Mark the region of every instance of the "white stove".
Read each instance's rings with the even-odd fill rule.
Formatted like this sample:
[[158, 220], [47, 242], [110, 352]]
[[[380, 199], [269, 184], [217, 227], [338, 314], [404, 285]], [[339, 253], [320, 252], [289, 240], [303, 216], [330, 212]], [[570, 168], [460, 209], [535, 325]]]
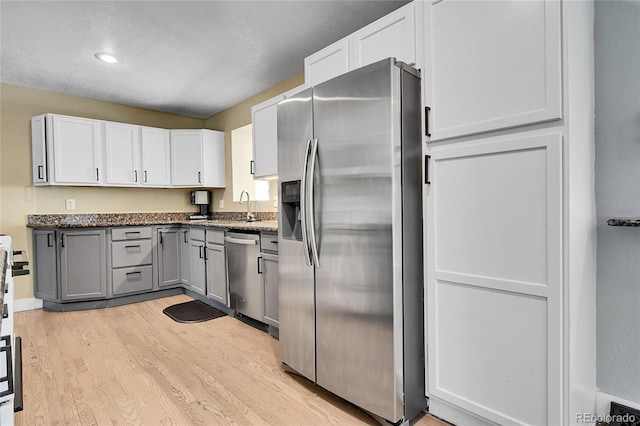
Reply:
[[[0, 304], [2, 311], [0, 326], [0, 426], [10, 426], [14, 424], [14, 411], [22, 405], [21, 399], [21, 342], [20, 337], [14, 337], [14, 284], [12, 271], [13, 261], [12, 237], [5, 235], [0, 235], [0, 249], [6, 253], [0, 253], [0, 279], [4, 276], [0, 286]], [[16, 394], [20, 395], [20, 402], [16, 405]]]

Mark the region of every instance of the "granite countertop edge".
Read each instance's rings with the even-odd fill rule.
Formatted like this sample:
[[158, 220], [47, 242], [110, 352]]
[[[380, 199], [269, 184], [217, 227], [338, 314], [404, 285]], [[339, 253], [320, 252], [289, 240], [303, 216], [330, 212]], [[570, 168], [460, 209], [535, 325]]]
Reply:
[[35, 229], [68, 229], [143, 226], [184, 225], [230, 230], [247, 231], [278, 232], [277, 221], [269, 218], [250, 222], [246, 222], [235, 219], [189, 220], [188, 217], [153, 217], [145, 218], [143, 214], [121, 214], [117, 215], [107, 214], [92, 214], [88, 215], [29, 215], [27, 227]]

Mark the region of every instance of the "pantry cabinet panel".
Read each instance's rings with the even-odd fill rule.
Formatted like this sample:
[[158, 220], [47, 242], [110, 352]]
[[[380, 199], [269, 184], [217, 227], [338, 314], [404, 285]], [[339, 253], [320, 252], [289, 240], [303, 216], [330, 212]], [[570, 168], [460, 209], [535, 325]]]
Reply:
[[561, 2], [552, 0], [542, 1], [445, 1], [427, 2], [424, 8], [424, 32], [425, 66], [423, 80], [426, 106], [430, 108], [427, 113], [429, 141], [433, 141], [562, 118], [561, 61]]
[[52, 115], [53, 143], [54, 179], [56, 184], [83, 185], [101, 185], [104, 181], [104, 173], [102, 165], [102, 155], [103, 143], [100, 121], [82, 118]]
[[306, 87], [311, 87], [321, 83], [349, 71], [349, 43], [346, 37], [321, 50], [305, 58], [304, 62], [305, 66], [305, 83]]
[[416, 65], [416, 35], [415, 12], [415, 3], [411, 3], [383, 17], [349, 36], [351, 59], [351, 69], [355, 69], [389, 57], [394, 57], [398, 60], [411, 65]]
[[[426, 243], [427, 279], [428, 393], [433, 400], [442, 401], [499, 424], [561, 424], [562, 374], [562, 204], [562, 134], [537, 132], [476, 141], [460, 142], [450, 147], [430, 151], [429, 168], [430, 184], [426, 193]], [[487, 392], [486, 383], [491, 383], [491, 391]]]
[[171, 164], [170, 131], [166, 129], [142, 127], [141, 132], [141, 175], [139, 179], [144, 186], [170, 187], [171, 183], [171, 177], [170, 172]]
[[105, 130], [106, 174], [106, 183], [110, 185], [139, 185], [140, 145], [140, 128], [137, 126], [118, 123], [107, 122], [104, 124]]

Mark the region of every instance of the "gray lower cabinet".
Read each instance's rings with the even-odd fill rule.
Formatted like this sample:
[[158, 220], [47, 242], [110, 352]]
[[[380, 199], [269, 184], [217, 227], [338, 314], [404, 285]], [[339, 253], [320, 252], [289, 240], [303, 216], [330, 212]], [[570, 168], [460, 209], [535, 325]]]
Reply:
[[111, 283], [112, 295], [116, 296], [149, 291], [153, 290], [153, 255], [152, 232], [150, 227], [140, 227], [138, 228], [112, 228], [111, 233]]
[[[181, 286], [188, 288], [226, 306], [230, 306], [227, 255], [224, 230], [174, 226], [144, 226], [140, 227], [119, 227], [96, 229], [33, 229], [35, 289], [36, 298], [58, 303], [86, 301], [146, 293]], [[277, 269], [265, 264], [267, 272]], [[269, 318], [278, 318], [272, 314]]]
[[180, 228], [176, 227], [162, 227], [157, 229], [157, 249], [158, 271], [158, 286], [162, 288], [172, 286], [181, 285], [181, 237]]
[[58, 289], [58, 265], [57, 242], [56, 230], [33, 230], [34, 252], [34, 269], [35, 291], [35, 297], [46, 300], [58, 300], [59, 296]]
[[204, 241], [192, 240], [190, 244], [191, 278], [191, 289], [199, 293], [204, 295], [206, 290], [205, 261], [205, 245]]
[[228, 282], [227, 273], [226, 250], [224, 245], [207, 243], [206, 250], [206, 258], [207, 292], [207, 296], [229, 307]]
[[263, 289], [263, 322], [275, 327], [279, 327], [279, 283], [278, 260], [278, 237], [276, 233], [261, 232], [260, 237], [260, 272], [262, 277]]
[[263, 280], [264, 290], [264, 304], [263, 308], [264, 316], [263, 321], [266, 323], [279, 328], [279, 290], [278, 255], [263, 253], [261, 255], [261, 272]]
[[191, 248], [190, 241], [190, 233], [189, 229], [180, 229], [181, 238], [180, 242], [181, 248], [181, 262], [182, 276], [181, 274], [182, 284], [186, 287], [190, 287], [191, 283], [191, 256], [190, 252]]
[[105, 230], [60, 231], [60, 276], [61, 300], [66, 301], [105, 298], [107, 294], [106, 287], [106, 243]]

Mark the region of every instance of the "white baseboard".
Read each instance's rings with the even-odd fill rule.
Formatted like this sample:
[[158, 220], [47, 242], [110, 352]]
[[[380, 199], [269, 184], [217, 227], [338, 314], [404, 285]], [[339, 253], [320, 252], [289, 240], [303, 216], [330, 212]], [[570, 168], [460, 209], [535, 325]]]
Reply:
[[39, 309], [43, 307], [43, 302], [41, 299], [31, 298], [24, 299], [14, 299], [14, 311], [16, 312], [30, 310]]
[[640, 402], [634, 402], [620, 397], [614, 396], [600, 391], [596, 391], [596, 414], [602, 415], [609, 414], [610, 410], [610, 405], [612, 401], [626, 406], [632, 408], [640, 410]]

